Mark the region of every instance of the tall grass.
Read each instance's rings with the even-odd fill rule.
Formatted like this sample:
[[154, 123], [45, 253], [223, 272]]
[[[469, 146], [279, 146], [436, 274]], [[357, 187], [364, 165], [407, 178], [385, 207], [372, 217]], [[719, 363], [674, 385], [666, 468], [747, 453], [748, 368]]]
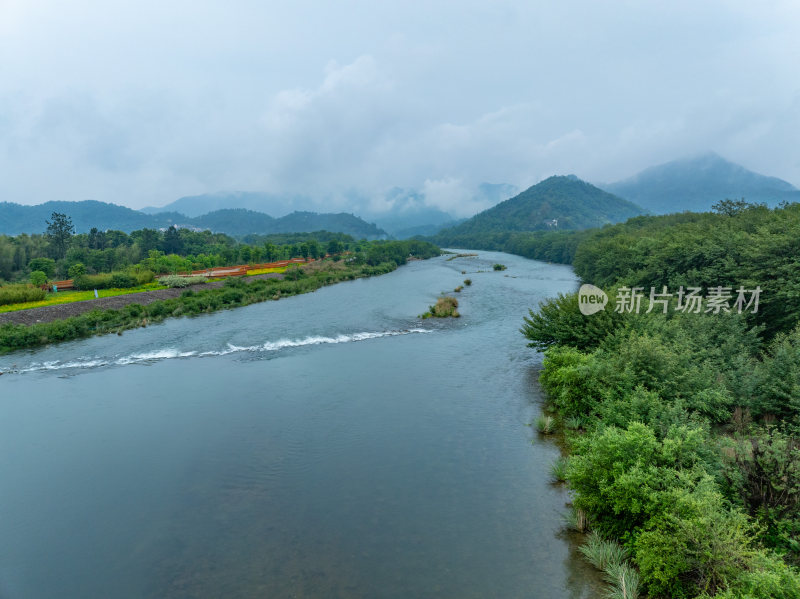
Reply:
[[604, 577], [609, 586], [603, 595], [609, 599], [638, 599], [640, 582], [638, 572], [627, 562], [628, 554], [625, 548], [615, 541], [604, 539], [594, 530], [589, 535], [586, 543], [578, 549], [593, 566], [604, 573]]
[[627, 551], [615, 541], [604, 540], [596, 531], [592, 531], [589, 535], [585, 544], [578, 549], [593, 566], [599, 570], [604, 571], [609, 565], [614, 564], [618, 565], [624, 562], [627, 558]]
[[562, 456], [553, 462], [550, 467], [550, 471], [553, 482], [565, 482], [566, 480], [567, 465], [568, 459]]
[[563, 517], [564, 523], [567, 528], [583, 534], [588, 528], [588, 520], [585, 512], [582, 510], [571, 505], [569, 510]]
[[639, 591], [640, 581], [638, 572], [626, 562], [623, 562], [618, 564], [614, 563], [608, 565], [604, 571], [604, 577], [609, 584], [609, 588], [605, 592], [606, 599], [638, 599], [639, 595]]
[[543, 415], [538, 416], [536, 420], [536, 427], [539, 432], [543, 434], [550, 434], [554, 432], [555, 428], [555, 422], [553, 417], [549, 415]]
[[4, 305], [43, 300], [46, 295], [46, 291], [38, 287], [26, 284], [17, 284], [13, 285], [8, 285], [0, 287], [0, 305]]

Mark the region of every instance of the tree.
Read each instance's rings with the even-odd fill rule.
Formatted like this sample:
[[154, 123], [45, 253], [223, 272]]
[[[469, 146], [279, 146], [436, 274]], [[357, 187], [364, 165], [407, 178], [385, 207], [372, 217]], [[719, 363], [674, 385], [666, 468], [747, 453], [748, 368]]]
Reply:
[[27, 264], [31, 271], [40, 271], [44, 273], [47, 278], [53, 278], [55, 271], [55, 261], [50, 258], [41, 257], [33, 259]]
[[135, 240], [138, 243], [141, 250], [146, 255], [150, 250], [157, 249], [160, 238], [160, 235], [158, 231], [154, 229], [143, 228], [142, 230], [131, 232], [131, 238]]
[[316, 259], [320, 258], [322, 256], [322, 252], [320, 244], [316, 240], [312, 239], [307, 242], [310, 257]]
[[71, 218], [66, 215], [61, 213], [53, 212], [51, 215], [51, 220], [46, 221], [47, 225], [46, 235], [50, 244], [52, 252], [57, 259], [63, 258], [70, 244], [71, 238], [75, 231]]
[[264, 249], [265, 255], [267, 262], [271, 262], [275, 261], [278, 256], [278, 248], [273, 243], [269, 242], [264, 242]]
[[712, 211], [729, 216], [736, 216], [746, 209], [755, 207], [755, 205], [748, 202], [743, 198], [739, 200], [732, 200], [727, 198], [712, 205]]
[[331, 255], [340, 254], [343, 250], [343, 245], [340, 241], [333, 239], [328, 244], [327, 249], [327, 253]]
[[85, 275], [87, 271], [85, 265], [82, 263], [78, 262], [69, 267], [68, 271], [68, 275], [70, 279], [74, 279], [81, 275]]
[[106, 237], [104, 232], [98, 231], [97, 227], [92, 227], [88, 235], [88, 245], [90, 249], [101, 250], [105, 248], [106, 241]]
[[163, 251], [168, 254], [180, 254], [183, 248], [183, 241], [177, 228], [173, 225], [171, 226], [165, 231], [162, 246]]
[[36, 270], [31, 272], [30, 276], [30, 280], [31, 284], [40, 287], [47, 283], [47, 277], [44, 272]]

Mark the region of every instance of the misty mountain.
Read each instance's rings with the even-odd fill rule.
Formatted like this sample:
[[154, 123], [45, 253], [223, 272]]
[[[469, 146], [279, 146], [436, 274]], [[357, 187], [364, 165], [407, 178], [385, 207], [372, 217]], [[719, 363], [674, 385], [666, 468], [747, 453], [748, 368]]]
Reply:
[[237, 236], [252, 234], [296, 233], [322, 230], [347, 234], [357, 238], [375, 239], [388, 237], [387, 233], [377, 226], [349, 213], [333, 213], [323, 214], [297, 211], [279, 218], [274, 218], [262, 213], [244, 209], [222, 209], [196, 218], [188, 219], [188, 223], [196, 227]]
[[43, 233], [47, 227], [46, 220], [49, 220], [53, 211], [69, 215], [77, 233], [87, 232], [93, 227], [103, 230], [108, 229], [121, 230], [127, 232], [143, 228], [158, 228], [168, 226], [178, 221], [172, 220], [175, 216], [186, 218], [175, 214], [161, 215], [157, 218], [123, 206], [91, 200], [77, 202], [61, 201], [52, 201], [37, 205], [29, 206], [6, 202], [0, 203], [0, 234], [16, 235], [22, 233]]
[[[437, 208], [426, 205], [424, 194], [413, 189], [406, 189], [395, 187], [386, 194], [383, 200], [389, 207], [382, 212], [366, 212], [367, 217], [396, 238], [406, 238], [419, 234], [432, 234], [453, 223], [455, 219], [452, 215]], [[419, 230], [429, 231], [426, 233], [418, 233]]]
[[674, 161], [648, 168], [630, 178], [610, 184], [599, 184], [601, 188], [637, 204], [654, 213], [659, 214], [687, 211], [708, 211], [715, 202], [725, 199], [743, 199], [755, 203], [765, 203], [772, 207], [783, 201], [800, 201], [800, 191], [789, 183], [778, 178], [761, 175], [729, 161], [714, 153], [709, 153], [702, 156]]
[[299, 196], [290, 196], [261, 192], [231, 191], [233, 192], [221, 192], [182, 197], [162, 207], [148, 207], [140, 210], [148, 214], [156, 214], [166, 212], [177, 212], [190, 217], [196, 217], [225, 209], [240, 208], [262, 213], [287, 214], [290, 210], [306, 208], [312, 204], [310, 199]]
[[455, 227], [441, 231], [434, 239], [438, 242], [447, 245], [468, 241], [472, 237], [495, 233], [593, 228], [609, 223], [621, 222], [631, 217], [643, 214], [644, 210], [635, 204], [604, 191], [574, 176], [575, 175], [551, 177], [529, 188], [516, 196], [480, 213]]
[[[383, 201], [391, 207], [383, 212], [367, 212], [366, 216], [398, 239], [403, 239], [418, 235], [430, 236], [445, 228], [454, 226], [467, 219], [455, 217], [453, 214], [431, 205], [424, 193], [413, 189], [406, 189], [395, 187], [384, 196]], [[516, 187], [506, 184], [481, 183], [469, 201], [491, 206], [507, 198], [517, 191]]]
[[77, 233], [84, 233], [95, 227], [101, 230], [113, 229], [128, 232], [144, 228], [164, 228], [172, 225], [210, 230], [236, 236], [252, 234], [291, 233], [324, 230], [351, 235], [356, 238], [374, 239], [387, 237], [386, 231], [351, 214], [321, 214], [310, 212], [294, 212], [280, 218], [275, 218], [263, 213], [242, 209], [224, 209], [192, 218], [176, 212], [165, 212], [151, 215], [118, 205], [90, 200], [78, 202], [55, 201], [33, 206], [27, 206], [5, 202], [0, 204], [0, 234], [42, 233], [47, 229], [46, 220], [50, 219], [52, 212], [61, 212], [70, 217]]
[[[345, 192], [344, 199], [349, 210], [367, 221], [376, 223], [378, 227], [394, 237], [405, 238], [417, 235], [431, 235], [444, 228], [453, 226], [462, 220], [447, 211], [433, 205], [423, 192], [413, 189], [394, 187], [381, 196], [374, 197], [355, 191]], [[232, 191], [182, 197], [162, 207], [152, 207], [141, 209], [147, 214], [158, 215], [179, 213], [195, 219], [224, 210], [243, 209], [264, 214], [287, 214], [288, 210], [294, 210], [296, 214], [310, 214], [302, 211], [316, 206], [310, 198], [297, 195], [285, 195], [261, 192]], [[511, 196], [517, 191], [516, 187], [506, 184], [481, 183], [470, 197], [470, 201], [479, 205], [491, 206]], [[296, 227], [295, 223], [303, 218], [296, 216], [286, 221], [287, 226]], [[228, 227], [240, 231], [243, 223], [230, 221]], [[362, 231], [360, 224], [350, 223], [356, 227], [353, 232]], [[267, 221], [260, 216], [255, 219], [266, 226]], [[207, 221], [201, 220], [199, 226], [206, 226]], [[385, 234], [372, 231], [373, 236]], [[346, 226], [343, 220], [338, 226]]]

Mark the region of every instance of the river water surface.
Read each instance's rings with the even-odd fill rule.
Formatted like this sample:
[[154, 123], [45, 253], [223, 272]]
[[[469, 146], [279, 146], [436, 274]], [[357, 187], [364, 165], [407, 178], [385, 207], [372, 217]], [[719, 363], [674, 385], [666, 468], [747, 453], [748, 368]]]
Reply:
[[[518, 333], [524, 315], [542, 299], [576, 288], [570, 268], [482, 251], [478, 257], [413, 262], [388, 275], [336, 285], [305, 295], [189, 319], [176, 319], [148, 328], [0, 357], [0, 493], [0, 598], [433, 597], [483, 598], [488, 597], [581, 598], [595, 595], [594, 578], [579, 558], [559, 519], [567, 499], [564, 490], [549, 483], [549, 468], [559, 451], [528, 426], [538, 413], [541, 399], [535, 380], [541, 358]], [[451, 291], [468, 276], [474, 283], [459, 294], [461, 318], [434, 322], [417, 318], [441, 291]], [[491, 271], [494, 262], [507, 264], [507, 271]]]

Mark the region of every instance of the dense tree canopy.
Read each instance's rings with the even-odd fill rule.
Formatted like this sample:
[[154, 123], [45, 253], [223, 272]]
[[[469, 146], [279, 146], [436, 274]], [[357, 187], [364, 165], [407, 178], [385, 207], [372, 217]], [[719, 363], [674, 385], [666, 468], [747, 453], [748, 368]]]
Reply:
[[574, 268], [583, 280], [605, 289], [610, 298], [622, 288], [743, 287], [763, 289], [759, 311], [681, 312], [674, 296], [663, 309], [646, 312], [650, 300], [644, 299], [640, 313], [616, 311], [613, 301], [600, 313], [583, 315], [575, 293], [546, 301], [525, 320], [522, 331], [532, 346], [546, 351], [541, 381], [548, 394], [548, 408], [563, 428], [571, 453], [563, 476], [575, 493], [574, 504], [598, 534], [623, 543], [650, 597], [800, 598], [800, 573], [791, 566], [800, 563], [800, 287], [800, 204], [772, 209], [733, 201], [718, 203], [715, 213], [638, 217], [586, 233], [575, 247]]

